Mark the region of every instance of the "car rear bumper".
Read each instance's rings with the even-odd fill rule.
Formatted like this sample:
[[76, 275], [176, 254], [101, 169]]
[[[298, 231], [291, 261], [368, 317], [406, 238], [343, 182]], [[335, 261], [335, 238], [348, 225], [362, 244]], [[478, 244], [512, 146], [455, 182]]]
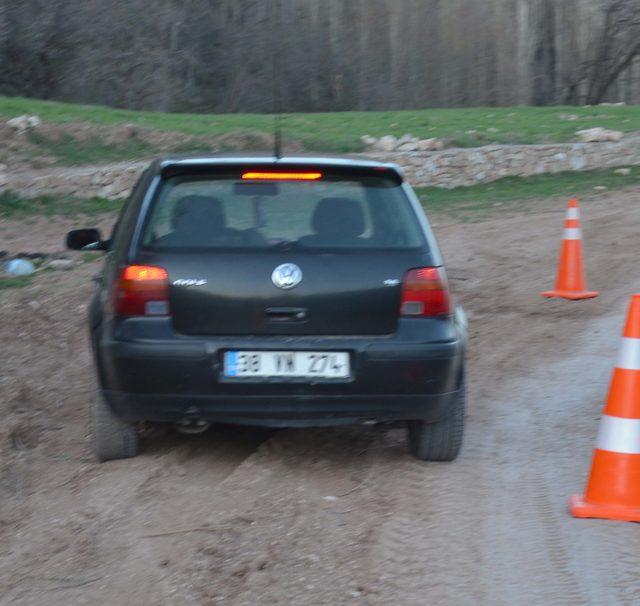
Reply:
[[[388, 336], [318, 337], [288, 337], [276, 336], [183, 338], [172, 333], [167, 326], [164, 332], [147, 323], [148, 332], [142, 334], [140, 326], [116, 339], [103, 339], [96, 349], [100, 380], [105, 397], [117, 414], [125, 419], [174, 422], [192, 418], [209, 421], [277, 426], [306, 426], [414, 419], [436, 420], [442, 417], [457, 392], [463, 370], [466, 329], [452, 318], [430, 321], [403, 321], [397, 333]], [[352, 375], [348, 380], [312, 381], [290, 380], [230, 380], [223, 375], [223, 355], [227, 350], [345, 351], [349, 353]]]
[[457, 392], [425, 395], [345, 396], [326, 396], [318, 397], [288, 396], [271, 397], [261, 396], [227, 396], [223, 398], [209, 396], [157, 395], [128, 394], [108, 391], [103, 393], [119, 417], [132, 421], [145, 420], [156, 422], [175, 422], [200, 419], [210, 422], [277, 427], [308, 427], [390, 421], [422, 419], [435, 422], [444, 416]]

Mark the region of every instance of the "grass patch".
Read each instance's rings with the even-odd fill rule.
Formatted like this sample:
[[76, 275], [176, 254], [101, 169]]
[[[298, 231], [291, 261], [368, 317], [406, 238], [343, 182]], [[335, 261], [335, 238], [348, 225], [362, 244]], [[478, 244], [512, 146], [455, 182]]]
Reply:
[[27, 286], [32, 283], [33, 279], [33, 274], [29, 275], [23, 276], [3, 277], [0, 277], [0, 291], [8, 289], [17, 288], [21, 288]]
[[[495, 143], [538, 143], [574, 141], [576, 130], [600, 126], [628, 132], [640, 130], [640, 106], [631, 106], [474, 108], [371, 112], [302, 113], [284, 115], [283, 122], [286, 149], [286, 137], [301, 141], [307, 150], [334, 152], [357, 152], [362, 150], [361, 136], [367, 134], [378, 137], [389, 134], [399, 136], [409, 133], [422, 138], [439, 137], [460, 146], [474, 146]], [[23, 114], [37, 114], [46, 122], [64, 123], [81, 121], [102, 125], [129, 123], [164, 131], [171, 131], [200, 136], [217, 136], [237, 132], [272, 133], [274, 117], [264, 114], [189, 114], [129, 111], [104, 107], [62, 103], [15, 97], [0, 97], [0, 118], [6, 119]], [[86, 151], [98, 159], [100, 146], [95, 144], [94, 151]], [[76, 155], [74, 151], [62, 149], [60, 153]], [[114, 150], [104, 149], [103, 154], [117, 154]], [[569, 115], [577, 116], [576, 120], [567, 120]]]
[[39, 215], [49, 216], [58, 215], [68, 216], [82, 214], [92, 215], [117, 212], [121, 206], [124, 200], [112, 200], [101, 198], [78, 198], [49, 195], [41, 196], [34, 198], [23, 198], [11, 192], [0, 193], [0, 218], [22, 218]]
[[529, 199], [557, 197], [562, 196], [568, 197], [597, 192], [597, 188], [617, 189], [640, 184], [640, 167], [631, 167], [629, 175], [616, 174], [614, 169], [599, 171], [569, 172], [539, 175], [528, 177], [508, 177], [489, 183], [451, 189], [446, 189], [433, 187], [415, 188], [424, 208], [429, 212], [440, 212], [455, 213], [459, 211], [471, 212], [485, 210], [494, 205]]

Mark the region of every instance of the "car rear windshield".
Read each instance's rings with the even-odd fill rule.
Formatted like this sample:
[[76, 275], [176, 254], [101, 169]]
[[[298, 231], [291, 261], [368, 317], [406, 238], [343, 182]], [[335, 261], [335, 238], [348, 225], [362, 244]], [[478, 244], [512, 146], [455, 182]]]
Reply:
[[425, 246], [424, 236], [412, 206], [401, 186], [392, 178], [381, 176], [327, 176], [314, 180], [243, 180], [241, 176], [182, 175], [168, 178], [163, 181], [157, 194], [144, 230], [142, 244], [145, 249], [172, 251], [192, 249], [257, 249], [284, 248], [411, 249]]

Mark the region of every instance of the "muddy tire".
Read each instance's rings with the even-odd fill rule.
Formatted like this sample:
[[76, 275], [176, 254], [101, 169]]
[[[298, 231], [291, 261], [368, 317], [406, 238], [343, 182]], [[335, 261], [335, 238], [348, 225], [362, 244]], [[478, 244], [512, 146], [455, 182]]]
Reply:
[[466, 405], [466, 389], [463, 383], [450, 409], [447, 417], [435, 423], [429, 423], [422, 421], [409, 421], [407, 427], [407, 437], [410, 451], [416, 458], [427, 461], [454, 461], [459, 453], [462, 445], [464, 428], [464, 420]]
[[116, 416], [100, 394], [96, 394], [92, 406], [94, 451], [98, 460], [102, 462], [115, 459], [129, 458], [137, 455], [139, 451], [139, 435], [135, 425], [125, 422]]

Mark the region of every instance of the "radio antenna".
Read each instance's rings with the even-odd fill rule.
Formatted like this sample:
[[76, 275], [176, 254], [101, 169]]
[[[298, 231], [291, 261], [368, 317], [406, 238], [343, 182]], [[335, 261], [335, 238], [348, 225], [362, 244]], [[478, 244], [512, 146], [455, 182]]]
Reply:
[[274, 136], [274, 157], [279, 160], [282, 156], [282, 144], [281, 87], [280, 83], [281, 67], [280, 44], [280, 36], [279, 36], [281, 21], [280, 0], [272, 0], [272, 84], [273, 88]]
[[274, 117], [274, 154], [277, 160], [282, 158], [282, 138], [281, 121], [281, 117], [278, 112]]

